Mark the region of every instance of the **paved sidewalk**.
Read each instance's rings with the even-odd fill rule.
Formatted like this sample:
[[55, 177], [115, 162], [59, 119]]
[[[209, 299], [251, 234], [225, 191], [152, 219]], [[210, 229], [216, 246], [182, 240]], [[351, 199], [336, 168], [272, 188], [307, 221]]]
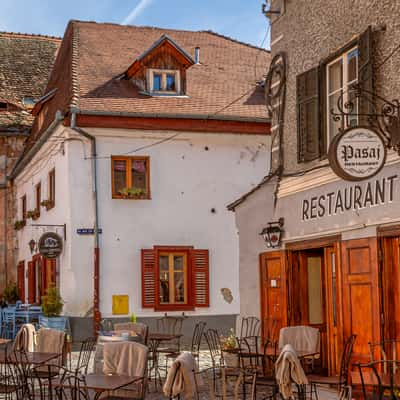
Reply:
[[[318, 388], [318, 396], [319, 400], [337, 400], [338, 398], [337, 391], [328, 387], [322, 387], [322, 386]], [[150, 400], [167, 399], [162, 392], [162, 388], [159, 384], [156, 392], [155, 387], [154, 380], [149, 383], [149, 391], [146, 397], [146, 400]], [[204, 350], [200, 352], [200, 370], [204, 370], [212, 366], [208, 351]], [[71, 359], [72, 367], [76, 365], [79, 355], [79, 351], [73, 351], [71, 355]], [[209, 400], [210, 398], [208, 391], [207, 382], [204, 386], [205, 386], [205, 393], [202, 393], [200, 397], [201, 400]], [[267, 394], [260, 391], [257, 394], [257, 400], [261, 400]], [[94, 354], [91, 359], [91, 364], [89, 368], [89, 372], [93, 372], [93, 364]], [[159, 363], [161, 366], [165, 366], [165, 360], [161, 356]], [[228, 399], [234, 399], [233, 393], [228, 393]], [[248, 394], [245, 398], [250, 400], [250, 395]], [[244, 399], [240, 395], [239, 400]]]

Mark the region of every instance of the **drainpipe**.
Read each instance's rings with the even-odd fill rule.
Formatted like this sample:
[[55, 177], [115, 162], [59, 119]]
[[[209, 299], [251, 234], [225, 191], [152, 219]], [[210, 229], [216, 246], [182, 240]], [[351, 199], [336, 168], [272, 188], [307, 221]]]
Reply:
[[93, 299], [94, 329], [94, 334], [97, 335], [97, 333], [100, 329], [100, 325], [101, 315], [99, 305], [100, 287], [99, 289], [100, 275], [100, 256], [98, 224], [98, 200], [97, 181], [96, 138], [76, 125], [76, 118], [78, 110], [74, 108], [71, 108], [71, 123], [69, 127], [91, 141], [91, 145], [92, 149], [91, 153], [93, 173], [93, 195], [95, 220], [94, 221], [94, 236], [95, 240], [94, 247], [94, 295]]
[[[7, 287], [8, 281], [8, 228], [7, 230], [8, 224], [8, 193], [9, 187], [8, 189], [7, 184], [5, 184], [4, 193], [4, 264], [6, 285]], [[9, 152], [8, 146], [9, 144], [7, 139], [7, 145], [5, 159], [5, 164], [4, 168], [5, 170], [4, 177], [8, 176], [7, 175], [7, 166], [8, 150]]]

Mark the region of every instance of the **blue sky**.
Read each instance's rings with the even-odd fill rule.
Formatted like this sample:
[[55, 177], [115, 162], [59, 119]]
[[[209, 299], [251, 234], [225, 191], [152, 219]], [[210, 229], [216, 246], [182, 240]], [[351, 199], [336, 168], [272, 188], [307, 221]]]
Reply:
[[269, 47], [269, 36], [265, 41], [264, 39], [268, 32], [268, 21], [261, 12], [262, 0], [71, 0], [67, 1], [55, 0], [1, 0], [0, 31], [6, 31], [43, 34], [58, 36], [62, 36], [68, 21], [72, 19], [87, 20], [102, 22], [125, 23], [135, 25], [145, 25], [179, 29], [200, 30], [205, 30], [209, 29], [245, 42], [260, 46], [264, 42], [264, 47]]

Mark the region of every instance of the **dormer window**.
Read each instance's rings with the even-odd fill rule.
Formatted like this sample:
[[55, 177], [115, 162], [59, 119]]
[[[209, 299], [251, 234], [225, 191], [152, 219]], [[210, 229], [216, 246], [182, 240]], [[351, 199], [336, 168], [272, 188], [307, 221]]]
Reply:
[[178, 70], [171, 70], [153, 69], [149, 69], [149, 93], [157, 95], [180, 95], [180, 74]]

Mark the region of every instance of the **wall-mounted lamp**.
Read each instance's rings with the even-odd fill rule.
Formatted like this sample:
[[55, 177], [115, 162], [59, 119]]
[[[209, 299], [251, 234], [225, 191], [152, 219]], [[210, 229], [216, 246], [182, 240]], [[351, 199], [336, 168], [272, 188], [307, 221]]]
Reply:
[[36, 241], [33, 239], [31, 239], [28, 244], [30, 249], [32, 255], [35, 251], [36, 249]]
[[260, 234], [261, 235], [262, 235], [267, 246], [268, 247], [274, 248], [279, 246], [281, 241], [281, 237], [283, 232], [284, 218], [280, 217], [278, 221], [272, 222], [268, 222], [268, 226], [264, 228]]

